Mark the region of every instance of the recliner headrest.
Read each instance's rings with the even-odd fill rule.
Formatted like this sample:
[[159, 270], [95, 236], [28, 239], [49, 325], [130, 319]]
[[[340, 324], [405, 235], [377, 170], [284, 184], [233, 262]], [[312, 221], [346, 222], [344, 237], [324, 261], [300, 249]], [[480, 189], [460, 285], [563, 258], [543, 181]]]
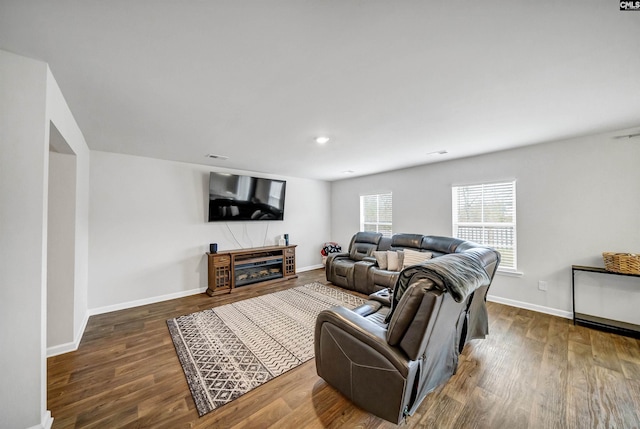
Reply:
[[443, 253], [457, 253], [467, 249], [481, 246], [475, 243], [457, 238], [437, 236], [424, 236], [421, 245], [421, 249], [430, 250]]
[[361, 243], [366, 243], [373, 244], [377, 245], [380, 240], [382, 236], [382, 234], [381, 233], [369, 232], [359, 232], [357, 233], [356, 233], [354, 238], [354, 242]]
[[391, 240], [391, 247], [396, 248], [409, 248], [420, 249], [423, 238], [423, 235], [419, 234], [394, 234]]
[[365, 257], [372, 256], [374, 251], [376, 251], [377, 247], [375, 244], [355, 242], [352, 246], [349, 253], [350, 254], [349, 258], [355, 261], [362, 261]]
[[377, 250], [382, 251], [390, 250], [392, 241], [393, 240], [389, 237], [385, 237], [383, 236], [380, 240], [377, 247]]

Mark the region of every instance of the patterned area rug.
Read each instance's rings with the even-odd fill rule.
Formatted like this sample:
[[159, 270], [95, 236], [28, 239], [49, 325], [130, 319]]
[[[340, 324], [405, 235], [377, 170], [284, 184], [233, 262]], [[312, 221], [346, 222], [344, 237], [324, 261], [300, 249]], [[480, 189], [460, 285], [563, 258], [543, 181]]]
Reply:
[[314, 332], [316, 318], [320, 311], [338, 305], [353, 308], [363, 303], [363, 299], [316, 282], [302, 286], [266, 295], [167, 320], [169, 330], [200, 416], [212, 411], [272, 379], [296, 367], [314, 357]]

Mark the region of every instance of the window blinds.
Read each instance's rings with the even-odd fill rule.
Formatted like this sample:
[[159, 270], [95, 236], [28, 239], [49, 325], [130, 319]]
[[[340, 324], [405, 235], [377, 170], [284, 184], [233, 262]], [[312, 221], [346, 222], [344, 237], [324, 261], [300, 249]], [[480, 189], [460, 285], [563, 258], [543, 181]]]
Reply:
[[517, 267], [516, 248], [516, 198], [515, 181], [510, 182], [457, 186], [452, 187], [453, 217], [453, 236], [495, 248], [501, 253], [500, 269], [515, 271]]
[[360, 230], [364, 231], [379, 232], [388, 237], [392, 236], [392, 193], [376, 194], [360, 196]]

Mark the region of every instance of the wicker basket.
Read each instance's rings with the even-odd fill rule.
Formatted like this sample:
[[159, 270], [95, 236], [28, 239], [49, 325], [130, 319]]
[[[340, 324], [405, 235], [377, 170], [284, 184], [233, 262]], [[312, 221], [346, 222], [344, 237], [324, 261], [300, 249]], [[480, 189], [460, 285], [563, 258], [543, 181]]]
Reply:
[[605, 268], [608, 271], [625, 274], [640, 274], [640, 255], [628, 253], [603, 252]]

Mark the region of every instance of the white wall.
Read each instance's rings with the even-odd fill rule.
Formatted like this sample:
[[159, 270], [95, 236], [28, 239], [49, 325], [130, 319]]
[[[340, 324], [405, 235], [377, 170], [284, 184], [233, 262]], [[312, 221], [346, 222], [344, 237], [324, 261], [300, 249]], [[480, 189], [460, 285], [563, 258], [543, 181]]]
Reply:
[[[70, 299], [86, 296], [86, 254], [88, 231], [88, 149], [59, 89], [46, 64], [0, 50], [0, 145], [0, 249], [0, 335], [0, 423], [3, 428], [50, 427], [52, 423], [51, 414], [46, 410], [47, 296], [48, 170], [50, 135], [50, 128], [53, 123], [78, 156], [78, 176], [84, 181], [76, 187], [75, 266], [75, 289]], [[86, 317], [86, 300], [76, 300], [73, 307], [81, 318]]]
[[[73, 290], [71, 295], [64, 298], [73, 301], [73, 331], [62, 334], [66, 338], [72, 337], [73, 341], [69, 343], [57, 344], [50, 344], [49, 355], [61, 353], [77, 349], [89, 317], [88, 310], [88, 251], [89, 229], [89, 168], [90, 152], [81, 130], [75, 120], [51, 71], [47, 67], [47, 94], [46, 99], [47, 129], [54, 129], [58, 135], [54, 138], [48, 138], [48, 143], [59, 146], [56, 150], [75, 157], [75, 181], [68, 179], [68, 184], [75, 184], [75, 223], [74, 238], [75, 248], [72, 256], [74, 261]], [[49, 201], [49, 204], [56, 204], [56, 201]], [[69, 205], [74, 204], [69, 201]]]
[[75, 213], [76, 156], [69, 154], [63, 154], [51, 151], [49, 155], [48, 224], [47, 247], [47, 346], [51, 347], [74, 342], [74, 301], [75, 271], [75, 228], [76, 224]]
[[46, 298], [46, 193], [48, 149], [45, 108], [46, 64], [5, 52], [0, 51], [0, 140], [2, 147], [0, 151], [0, 247], [0, 273], [2, 280], [0, 287], [0, 381], [0, 413], [3, 428], [19, 428], [33, 426], [41, 423], [46, 412], [46, 396], [41, 393], [46, 384], [46, 371], [44, 356], [46, 336], [45, 324]]
[[[548, 143], [475, 157], [428, 165], [332, 183], [332, 239], [346, 246], [350, 238], [359, 228], [359, 194], [393, 191], [393, 218], [394, 232], [408, 232], [450, 236], [452, 232], [451, 221], [451, 185], [517, 179], [518, 270], [525, 274], [521, 277], [498, 276], [491, 287], [490, 295], [505, 302], [566, 316], [571, 310], [571, 264], [603, 266], [601, 252], [606, 251], [627, 251], [640, 252], [640, 224], [637, 220], [640, 212], [640, 143], [637, 139], [611, 139], [611, 134]], [[538, 290], [538, 280], [549, 281], [548, 292]]]
[[[320, 247], [330, 236], [329, 206], [330, 202], [330, 186], [328, 182], [287, 177], [276, 177], [287, 181], [284, 221], [210, 223], [206, 221], [208, 206], [208, 178], [211, 167], [95, 151], [91, 155], [90, 250], [90, 287], [89, 304], [92, 314], [203, 291], [207, 286], [207, 260], [205, 254], [209, 248], [209, 243], [217, 242], [220, 250], [276, 244], [280, 234], [289, 233], [291, 244], [297, 244], [297, 266], [298, 270], [321, 265]], [[262, 177], [274, 177], [255, 173]]]

